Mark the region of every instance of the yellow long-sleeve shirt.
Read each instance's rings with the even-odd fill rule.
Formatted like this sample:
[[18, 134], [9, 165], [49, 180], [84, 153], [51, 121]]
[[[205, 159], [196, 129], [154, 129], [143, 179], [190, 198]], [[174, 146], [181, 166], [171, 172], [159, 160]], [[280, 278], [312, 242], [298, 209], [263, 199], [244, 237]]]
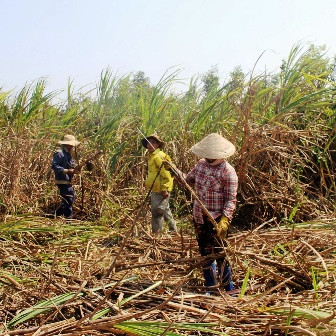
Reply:
[[[154, 192], [171, 191], [173, 188], [173, 178], [168, 170], [166, 170], [164, 163], [163, 165], [163, 160], [171, 161], [170, 157], [158, 148], [155, 151], [148, 155], [148, 175], [145, 183], [146, 187], [150, 188], [154, 182], [152, 190]], [[160, 173], [158, 174], [159, 169]]]

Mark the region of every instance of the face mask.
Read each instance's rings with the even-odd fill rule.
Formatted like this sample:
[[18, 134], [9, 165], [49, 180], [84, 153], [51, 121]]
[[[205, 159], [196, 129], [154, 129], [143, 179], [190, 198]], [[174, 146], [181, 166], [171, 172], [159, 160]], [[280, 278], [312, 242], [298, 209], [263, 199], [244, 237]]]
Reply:
[[215, 165], [219, 164], [225, 160], [223, 159], [205, 159], [209, 165], [213, 166], [217, 166]]

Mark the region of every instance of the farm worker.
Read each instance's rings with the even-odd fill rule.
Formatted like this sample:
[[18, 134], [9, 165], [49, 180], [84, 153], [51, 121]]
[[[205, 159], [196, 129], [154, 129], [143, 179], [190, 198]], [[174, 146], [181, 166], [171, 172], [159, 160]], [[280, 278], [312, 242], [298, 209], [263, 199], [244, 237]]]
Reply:
[[[216, 228], [204, 214], [198, 202], [194, 199], [193, 210], [193, 220], [200, 253], [202, 256], [222, 252], [223, 248], [219, 238], [226, 238], [233, 212], [236, 206], [236, 197], [238, 185], [238, 178], [234, 168], [225, 160], [235, 153], [235, 146], [229, 141], [217, 133], [211, 133], [198, 143], [191, 147], [191, 152], [201, 158], [195, 166], [186, 176], [186, 182], [194, 188], [198, 197], [205, 207], [210, 213], [217, 223]], [[225, 258], [219, 258], [216, 260], [210, 260], [203, 270], [206, 286], [213, 286], [217, 284], [217, 277], [219, 282], [223, 285], [226, 291], [234, 290], [234, 286], [231, 279], [232, 275], [231, 267]]]
[[74, 174], [78, 173], [75, 167], [75, 164], [72, 155], [73, 148], [80, 144], [73, 135], [64, 135], [64, 139], [58, 142], [61, 146], [58, 150], [54, 153], [52, 163], [52, 168], [55, 174], [55, 183], [58, 187], [62, 200], [61, 204], [56, 211], [56, 216], [63, 216], [66, 218], [73, 218], [73, 205], [75, 198], [74, 189], [71, 182]]
[[164, 143], [157, 135], [150, 135], [141, 140], [142, 145], [148, 150], [148, 174], [145, 183], [146, 187], [150, 189], [151, 187], [151, 203], [152, 225], [152, 232], [156, 234], [162, 231], [164, 220], [168, 223], [169, 230], [172, 232], [176, 231], [176, 224], [170, 209], [169, 204], [170, 194], [173, 188], [173, 178], [168, 170], [164, 167], [164, 160], [171, 161], [170, 157], [162, 151]]

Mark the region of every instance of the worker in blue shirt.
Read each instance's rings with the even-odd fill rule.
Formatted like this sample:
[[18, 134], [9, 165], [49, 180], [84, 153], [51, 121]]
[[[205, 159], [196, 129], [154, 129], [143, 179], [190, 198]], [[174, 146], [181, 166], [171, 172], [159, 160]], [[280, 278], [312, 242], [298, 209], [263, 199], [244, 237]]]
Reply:
[[55, 184], [58, 186], [60, 194], [62, 198], [62, 202], [56, 211], [56, 216], [63, 216], [66, 218], [73, 218], [73, 205], [75, 198], [74, 189], [71, 182], [74, 174], [78, 173], [75, 167], [75, 163], [71, 155], [73, 148], [80, 144], [73, 135], [65, 135], [63, 140], [59, 141], [61, 148], [54, 153], [52, 163], [52, 168], [55, 174]]

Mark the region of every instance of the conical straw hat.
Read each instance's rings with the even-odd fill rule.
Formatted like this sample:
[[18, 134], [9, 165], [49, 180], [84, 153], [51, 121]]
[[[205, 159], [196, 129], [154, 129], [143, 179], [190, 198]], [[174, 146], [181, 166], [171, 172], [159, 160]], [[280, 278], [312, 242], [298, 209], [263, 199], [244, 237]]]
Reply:
[[201, 158], [216, 159], [220, 159], [227, 158], [231, 156], [235, 153], [235, 146], [231, 142], [220, 135], [216, 133], [211, 133], [199, 142], [192, 146], [190, 150], [196, 155]]
[[59, 141], [59, 144], [63, 145], [67, 145], [76, 146], [80, 144], [80, 142], [76, 140], [74, 136], [72, 135], [67, 135], [69, 134], [65, 135], [64, 134], [63, 140]]

